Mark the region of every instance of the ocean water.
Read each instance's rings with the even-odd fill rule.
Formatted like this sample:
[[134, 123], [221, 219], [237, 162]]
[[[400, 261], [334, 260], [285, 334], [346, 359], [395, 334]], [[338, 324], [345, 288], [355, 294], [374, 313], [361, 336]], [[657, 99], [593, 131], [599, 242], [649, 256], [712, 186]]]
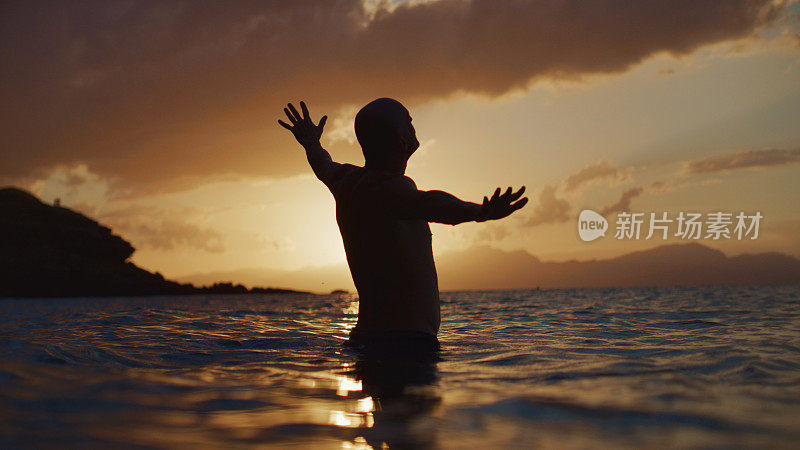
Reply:
[[274, 295], [0, 300], [0, 448], [243, 448], [281, 446], [292, 448], [572, 448], [797, 448], [800, 444], [800, 285], [781, 286], [480, 291], [442, 293], [441, 353], [438, 362], [365, 357], [340, 345], [356, 318], [358, 303], [353, 296]]

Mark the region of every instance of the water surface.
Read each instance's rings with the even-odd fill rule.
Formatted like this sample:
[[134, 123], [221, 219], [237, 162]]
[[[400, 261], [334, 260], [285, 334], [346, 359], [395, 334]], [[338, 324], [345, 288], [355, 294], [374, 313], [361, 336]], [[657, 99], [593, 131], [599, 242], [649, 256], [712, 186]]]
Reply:
[[357, 302], [352, 296], [272, 295], [62, 299], [0, 299], [0, 448], [33, 447], [241, 448], [279, 446], [327, 448], [411, 447], [420, 448], [556, 447], [657, 448], [792, 448], [800, 443], [800, 285], [786, 286], [483, 291], [442, 293], [442, 352], [438, 363], [361, 357], [340, 344], [356, 320]]

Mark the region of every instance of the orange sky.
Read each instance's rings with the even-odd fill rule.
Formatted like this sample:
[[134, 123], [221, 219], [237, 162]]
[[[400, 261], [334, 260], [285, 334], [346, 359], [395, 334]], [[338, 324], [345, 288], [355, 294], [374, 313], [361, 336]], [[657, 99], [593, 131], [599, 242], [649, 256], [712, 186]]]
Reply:
[[[729, 253], [780, 251], [800, 257], [800, 213], [798, 206], [800, 147], [800, 4], [765, 0], [630, 2], [514, 2], [445, 0], [388, 4], [350, 0], [289, 2], [266, 5], [244, 3], [110, 2], [63, 3], [5, 2], [0, 15], [0, 96], [2, 100], [0, 182], [28, 188], [48, 202], [56, 198], [112, 227], [137, 247], [134, 262], [167, 276], [192, 278], [191, 274], [262, 270], [265, 285], [282, 285], [276, 271], [330, 266], [342, 273], [344, 253], [333, 215], [333, 199], [306, 166], [302, 150], [276, 122], [286, 101], [306, 100], [314, 117], [330, 116], [323, 142], [336, 160], [358, 164], [363, 162], [353, 134], [353, 117], [359, 107], [378, 96], [396, 97], [409, 107], [422, 145], [406, 171], [422, 189], [443, 189], [475, 202], [498, 186], [527, 185], [532, 202], [512, 218], [488, 224], [432, 225], [435, 252], [440, 255], [486, 245], [507, 251], [523, 250], [544, 260], [604, 258], [680, 240], [615, 240], [612, 233], [592, 243], [578, 240], [576, 218], [580, 209], [606, 210], [613, 225], [615, 211], [664, 212], [760, 211], [764, 217], [758, 240], [698, 241]], [[319, 278], [295, 281], [293, 287], [324, 290]]]

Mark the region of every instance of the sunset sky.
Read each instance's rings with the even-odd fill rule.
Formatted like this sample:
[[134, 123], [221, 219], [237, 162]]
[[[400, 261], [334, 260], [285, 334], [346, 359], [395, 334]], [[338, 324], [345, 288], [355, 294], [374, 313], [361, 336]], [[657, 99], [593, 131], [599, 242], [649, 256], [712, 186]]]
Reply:
[[[778, 251], [800, 257], [800, 6], [794, 1], [751, 0], [633, 1], [430, 1], [160, 2], [98, 0], [69, 2], [11, 1], [0, 3], [0, 184], [27, 188], [48, 203], [55, 199], [111, 227], [137, 247], [133, 262], [169, 277], [194, 280], [192, 275], [263, 271], [263, 285], [284, 286], [280, 271], [311, 274], [313, 268], [344, 271], [344, 251], [335, 221], [333, 197], [309, 170], [303, 150], [277, 122], [287, 101], [306, 100], [313, 118], [330, 115], [322, 142], [337, 162], [364, 163], [352, 128], [358, 108], [377, 97], [395, 97], [410, 109], [421, 145], [406, 171], [421, 189], [440, 189], [476, 203], [499, 186], [527, 186], [531, 203], [512, 217], [498, 222], [431, 226], [437, 255], [486, 245], [505, 251], [523, 250], [545, 260], [606, 258], [681, 240], [617, 240], [611, 231], [598, 241], [583, 242], [577, 237], [577, 214], [584, 208], [606, 213], [612, 228], [616, 212], [757, 212], [763, 215], [758, 240], [702, 239], [695, 241], [731, 254]], [[322, 290], [334, 287], [310, 276], [288, 287]]]

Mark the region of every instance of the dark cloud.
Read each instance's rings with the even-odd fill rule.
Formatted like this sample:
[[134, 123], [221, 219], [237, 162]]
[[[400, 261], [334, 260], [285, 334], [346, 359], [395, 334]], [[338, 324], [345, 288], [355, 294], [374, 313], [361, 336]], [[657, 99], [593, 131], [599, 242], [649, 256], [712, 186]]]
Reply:
[[704, 44], [745, 36], [774, 19], [782, 7], [769, 0], [581, 1], [576, 0], [511, 2], [446, 0], [405, 5], [371, 14], [358, 0], [148, 2], [95, 0], [91, 1], [5, 1], [0, 6], [0, 133], [3, 137], [0, 178], [28, 176], [59, 164], [87, 163], [94, 172], [132, 182], [177, 183], [180, 177], [231, 173], [282, 176], [306, 170], [287, 133], [275, 124], [284, 101], [305, 98], [317, 114], [345, 104], [362, 104], [378, 96], [395, 96], [411, 103], [467, 91], [492, 96], [523, 87], [535, 79], [621, 71], [657, 52], [687, 53]]
[[800, 149], [781, 149], [767, 148], [758, 150], [745, 151], [723, 156], [707, 158], [691, 161], [686, 164], [686, 171], [690, 174], [697, 174], [751, 168], [761, 168], [794, 164], [800, 163]]
[[566, 200], [556, 197], [556, 188], [552, 185], [548, 185], [543, 188], [538, 201], [530, 216], [524, 223], [524, 225], [531, 226], [536, 226], [551, 223], [560, 223], [569, 220], [572, 207], [570, 203]]

